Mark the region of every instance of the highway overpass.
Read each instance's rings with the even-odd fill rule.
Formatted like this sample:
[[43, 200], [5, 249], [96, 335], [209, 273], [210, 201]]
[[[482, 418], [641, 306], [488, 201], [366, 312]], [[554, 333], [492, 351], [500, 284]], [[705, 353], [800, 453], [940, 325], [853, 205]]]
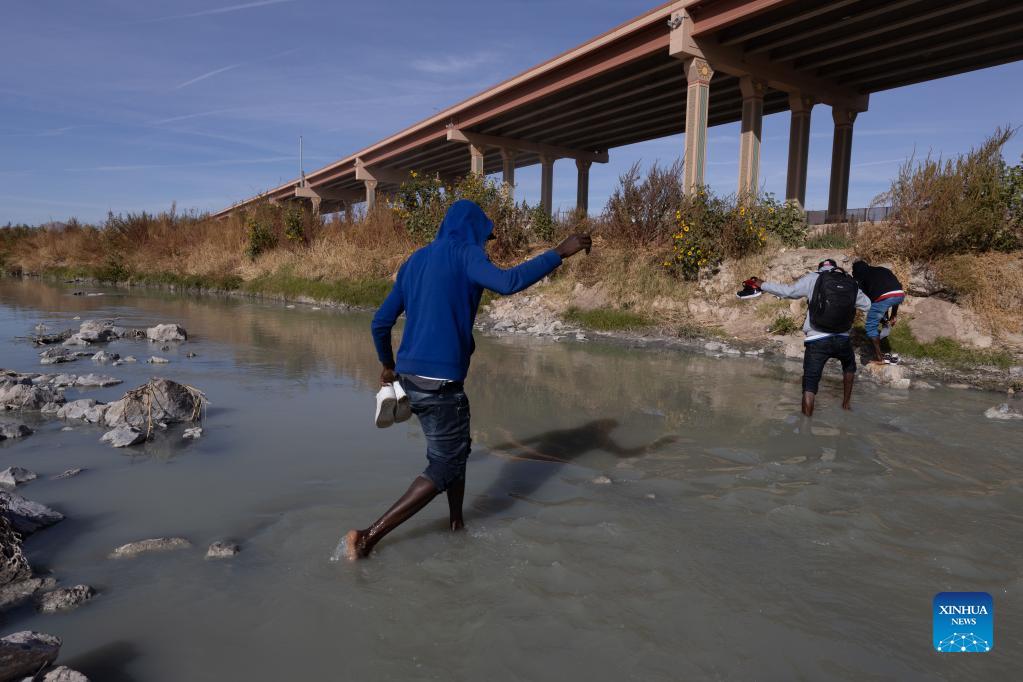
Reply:
[[687, 191], [704, 184], [708, 127], [741, 120], [738, 189], [740, 196], [758, 189], [762, 115], [790, 111], [786, 199], [804, 205], [811, 114], [825, 105], [834, 123], [828, 215], [843, 216], [847, 207], [852, 142], [856, 119], [868, 110], [869, 94], [1023, 59], [1023, 1], [1009, 0], [678, 0], [658, 7], [541, 64], [353, 154], [221, 211], [220, 216], [261, 201], [307, 200], [316, 212], [330, 212], [356, 202], [374, 203], [377, 193], [396, 188], [412, 170], [452, 178], [471, 173], [498, 173], [513, 186], [516, 168], [541, 164], [541, 204], [551, 210], [553, 165], [559, 158], [574, 161], [578, 172], [577, 207], [587, 209], [589, 167], [605, 162], [616, 147], [685, 132], [684, 183]]

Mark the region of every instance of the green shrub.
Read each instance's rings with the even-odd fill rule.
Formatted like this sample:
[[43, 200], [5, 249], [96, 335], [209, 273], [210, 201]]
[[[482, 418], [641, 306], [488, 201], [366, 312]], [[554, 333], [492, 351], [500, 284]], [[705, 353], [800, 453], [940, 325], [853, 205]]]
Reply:
[[778, 237], [783, 244], [795, 247], [802, 246], [807, 238], [808, 228], [805, 213], [799, 206], [791, 202], [778, 202], [773, 195], [768, 193], [762, 196], [753, 208], [754, 222], [767, 233]]
[[302, 208], [293, 204], [284, 211], [284, 232], [285, 236], [289, 241], [306, 243], [306, 236], [304, 228], [304, 222], [305, 216]]
[[261, 211], [249, 215], [246, 220], [247, 240], [246, 254], [250, 259], [254, 260], [260, 255], [277, 247], [278, 240], [273, 225], [266, 215], [260, 215]]
[[643, 315], [629, 311], [607, 308], [600, 308], [585, 310], [572, 307], [565, 311], [563, 318], [567, 321], [591, 329], [602, 331], [631, 330], [651, 326], [652, 322]]
[[701, 271], [715, 268], [726, 258], [739, 258], [760, 251], [766, 242], [766, 230], [759, 222], [760, 209], [756, 206], [748, 207], [744, 204], [737, 205], [715, 196], [706, 188], [700, 188], [685, 200], [684, 205], [675, 212], [676, 225], [675, 232], [671, 235], [672, 251], [663, 263], [664, 267], [677, 276], [689, 280], [697, 279]]

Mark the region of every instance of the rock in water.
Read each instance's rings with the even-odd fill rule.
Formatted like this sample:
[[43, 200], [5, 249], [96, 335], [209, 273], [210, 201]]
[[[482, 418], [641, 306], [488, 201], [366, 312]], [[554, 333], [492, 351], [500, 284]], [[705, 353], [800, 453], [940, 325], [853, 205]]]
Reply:
[[170, 360], [166, 358], [159, 356], [153, 355], [146, 361], [151, 364], [166, 364], [170, 362]]
[[99, 441], [108, 443], [116, 448], [131, 446], [144, 442], [146, 439], [146, 434], [131, 426], [123, 425], [106, 432]]
[[63, 515], [56, 511], [42, 504], [27, 499], [15, 493], [0, 490], [0, 514], [6, 517], [15, 531], [25, 536], [63, 520]]
[[37, 679], [41, 682], [89, 682], [89, 678], [79, 672], [65, 666], [58, 666], [47, 671], [40, 679], [37, 675]]
[[32, 570], [21, 549], [21, 539], [14, 530], [8, 519], [0, 514], [0, 588], [30, 578], [32, 574]]
[[208, 548], [206, 559], [214, 559], [229, 558], [239, 553], [241, 549], [237, 544], [223, 541], [214, 541]]
[[192, 545], [187, 539], [179, 537], [174, 537], [170, 538], [157, 538], [149, 539], [128, 543], [114, 549], [109, 556], [109, 558], [132, 558], [145, 553], [170, 551], [190, 548]]
[[989, 419], [1002, 420], [1023, 420], [1023, 412], [1016, 408], [1011, 407], [1007, 402], [995, 407], [992, 407], [985, 411], [985, 417]]
[[92, 360], [99, 363], [106, 363], [116, 361], [120, 359], [119, 354], [115, 353], [109, 353], [105, 351], [100, 351], [92, 356]]
[[62, 610], [67, 610], [75, 608], [89, 600], [96, 594], [91, 586], [79, 584], [68, 588], [60, 588], [44, 594], [39, 598], [39, 611], [46, 613], [51, 613]]
[[130, 425], [138, 429], [149, 429], [151, 418], [152, 424], [195, 421], [201, 416], [201, 412], [206, 403], [205, 396], [199, 390], [165, 379], [155, 379], [126, 393], [120, 400], [110, 403], [103, 422], [110, 426]]
[[32, 434], [33, 432], [28, 426], [22, 423], [12, 421], [4, 420], [0, 422], [0, 441], [8, 439], [13, 439], [22, 438]]
[[601, 475], [592, 479], [592, 483], [600, 485], [608, 485], [612, 483], [611, 479], [605, 475]]
[[51, 480], [55, 480], [66, 479], [76, 476], [86, 470], [83, 468], [72, 468], [64, 471], [60, 474], [51, 477]]
[[26, 675], [31, 678], [40, 670], [56, 661], [62, 641], [58, 637], [33, 631], [22, 631], [0, 638], [0, 672], [5, 680], [14, 680]]
[[79, 399], [67, 403], [56, 412], [56, 417], [60, 419], [85, 419], [87, 412], [97, 405], [97, 401], [93, 399]]
[[182, 435], [182, 439], [198, 439], [202, 436], [203, 430], [201, 427], [194, 427], [185, 429]]
[[0, 669], [4, 680], [13, 680], [25, 675], [32, 676], [38, 671], [56, 661], [62, 641], [58, 637], [32, 631], [22, 631], [0, 638]]
[[6, 407], [10, 409], [20, 409], [37, 410], [48, 403], [53, 402], [63, 402], [62, 396], [50, 388], [38, 385], [16, 384], [5, 383], [0, 386], [0, 407]]
[[179, 325], [175, 324], [159, 324], [146, 330], [146, 337], [150, 340], [156, 342], [183, 341], [187, 340], [187, 333], [185, 329]]
[[80, 387], [106, 387], [122, 383], [123, 380], [108, 376], [91, 373], [77, 377], [75, 384]]
[[0, 485], [13, 487], [33, 480], [39, 477], [34, 472], [20, 467], [8, 467], [0, 472]]

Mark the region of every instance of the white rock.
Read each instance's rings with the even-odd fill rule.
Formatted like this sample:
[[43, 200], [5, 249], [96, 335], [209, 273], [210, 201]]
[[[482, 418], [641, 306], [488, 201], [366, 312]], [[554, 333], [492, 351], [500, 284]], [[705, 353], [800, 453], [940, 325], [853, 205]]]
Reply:
[[97, 405], [97, 401], [93, 399], [90, 398], [86, 399], [81, 399], [69, 402], [56, 411], [56, 417], [60, 419], [84, 419], [88, 411]]
[[716, 342], [708, 342], [704, 345], [704, 349], [710, 352], [717, 352], [722, 350], [723, 344]]
[[112, 551], [108, 558], [132, 558], [145, 553], [162, 552], [191, 548], [191, 544], [187, 539], [179, 537], [155, 538], [128, 543], [118, 547]]
[[0, 421], [0, 441], [8, 439], [13, 439], [22, 438], [32, 434], [33, 432], [28, 426], [22, 423], [8, 420]]
[[141, 431], [132, 427], [126, 426], [119, 426], [105, 433], [100, 440], [109, 444], [116, 448], [125, 447], [141, 443], [146, 440], [146, 435]]
[[95, 591], [91, 586], [81, 584], [66, 588], [60, 588], [44, 594], [39, 598], [39, 611], [46, 613], [51, 613], [64, 610], [69, 610], [77, 607], [89, 600], [95, 595]]
[[96, 362], [100, 363], [104, 363], [113, 362], [119, 360], [120, 356], [116, 353], [111, 353], [104, 351], [100, 351], [93, 355], [91, 359]]
[[34, 472], [20, 467], [8, 467], [0, 472], [0, 485], [4, 485], [12, 487], [34, 480], [38, 477]]
[[73, 386], [78, 379], [77, 375], [65, 373], [61, 373], [51, 378], [49, 382], [51, 386], [59, 388]]
[[41, 682], [89, 682], [89, 679], [83, 674], [65, 666], [58, 666], [46, 672], [41, 678], [36, 678]]
[[76, 476], [86, 470], [83, 468], [73, 468], [64, 471], [60, 474], [51, 477], [51, 480], [56, 480], [67, 479]]
[[214, 559], [229, 558], [239, 553], [241, 548], [236, 544], [224, 541], [214, 541], [208, 548], [206, 559]]
[[170, 362], [170, 360], [166, 358], [154, 355], [149, 358], [146, 362], [153, 364], [165, 364]]
[[1023, 412], [1007, 403], [1004, 403], [996, 407], [992, 407], [985, 411], [985, 417], [989, 419], [1002, 420], [1023, 420]]
[[605, 475], [601, 475], [594, 478], [591, 482], [595, 484], [602, 485], [608, 485], [612, 483], [611, 479]]
[[200, 427], [192, 427], [184, 430], [182, 437], [184, 439], [199, 439], [203, 433], [203, 429]]
[[63, 515], [41, 503], [29, 500], [15, 493], [6, 491], [0, 489], [0, 514], [6, 516], [12, 527], [18, 532], [25, 536], [63, 520]]
[[91, 373], [90, 374], [80, 375], [75, 382], [75, 386], [86, 387], [106, 387], [121, 384], [123, 380], [108, 376]]
[[187, 333], [185, 329], [179, 325], [175, 324], [159, 324], [146, 330], [146, 337], [150, 340], [156, 342], [181, 341], [187, 340]]

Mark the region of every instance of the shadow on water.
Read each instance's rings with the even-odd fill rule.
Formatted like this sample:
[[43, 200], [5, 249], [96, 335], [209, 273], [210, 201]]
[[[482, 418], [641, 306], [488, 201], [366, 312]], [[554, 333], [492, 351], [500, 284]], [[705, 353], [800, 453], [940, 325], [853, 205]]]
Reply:
[[[479, 494], [473, 506], [478, 516], [494, 515], [509, 509], [518, 500], [532, 501], [528, 498], [564, 466], [591, 452], [602, 451], [619, 458], [639, 456], [676, 440], [675, 436], [664, 436], [645, 445], [625, 448], [615, 440], [611, 433], [620, 425], [616, 419], [606, 418], [591, 421], [575, 428], [551, 430], [522, 439], [513, 438], [488, 449], [493, 455], [507, 459], [496, 478], [485, 491]], [[548, 465], [523, 467], [521, 462], [536, 462]]]
[[134, 682], [137, 678], [127, 674], [124, 670], [127, 664], [139, 657], [139, 649], [133, 644], [127, 641], [117, 641], [97, 648], [85, 653], [73, 657], [67, 661], [61, 663], [81, 672], [93, 680], [103, 680], [107, 682]]

